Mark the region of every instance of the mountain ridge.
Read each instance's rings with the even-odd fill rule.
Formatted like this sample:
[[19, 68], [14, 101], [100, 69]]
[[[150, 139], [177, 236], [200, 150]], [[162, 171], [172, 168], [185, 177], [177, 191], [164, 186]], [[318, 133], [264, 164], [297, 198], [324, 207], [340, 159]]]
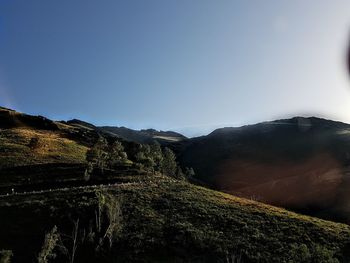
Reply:
[[[31, 130], [26, 136], [43, 136], [43, 142], [48, 145], [52, 143], [69, 154], [65, 158], [62, 154], [54, 155], [47, 149], [43, 149], [42, 156], [53, 162], [64, 161], [71, 159], [72, 154], [79, 153], [79, 160], [83, 160], [83, 153], [86, 147], [90, 147], [99, 135], [120, 138], [127, 141], [146, 143], [158, 142], [164, 146], [169, 147], [175, 152], [182, 167], [193, 167], [195, 174], [192, 180], [212, 188], [248, 198], [253, 198], [270, 204], [284, 207], [324, 218], [346, 222], [350, 219], [350, 210], [347, 202], [348, 196], [346, 190], [350, 182], [348, 175], [350, 160], [350, 124], [333, 121], [315, 117], [297, 117], [232, 128], [217, 129], [208, 135], [178, 140], [165, 140], [161, 138], [153, 138], [154, 134], [159, 135], [158, 131], [151, 129], [137, 131], [136, 139], [132, 136], [122, 136], [79, 120], [73, 120], [65, 122], [57, 122], [38, 116], [32, 116], [4, 109], [0, 111], [0, 119], [9, 118], [13, 127], [24, 127], [28, 125], [34, 129], [44, 129], [39, 132]], [[13, 162], [19, 165], [38, 162], [24, 144], [23, 153], [26, 157]], [[2, 156], [3, 161], [9, 163], [22, 153], [16, 148], [7, 150], [6, 154]], [[4, 131], [5, 141], [9, 138], [12, 144], [11, 134]], [[30, 137], [17, 137], [26, 142], [27, 146], [30, 142]], [[18, 130], [16, 136], [24, 136], [23, 131]], [[52, 142], [52, 133], [56, 133], [56, 139]], [[170, 137], [179, 134], [170, 132]], [[144, 136], [140, 139], [139, 132]], [[124, 128], [128, 133], [130, 129]], [[62, 135], [65, 139], [58, 138]]]
[[[26, 116], [14, 112], [1, 114], [0, 108], [0, 116], [9, 118], [10, 122], [0, 128], [0, 245], [0, 261], [12, 256], [13, 262], [37, 261], [37, 256], [47, 247], [45, 242], [52, 241], [51, 253], [55, 255], [49, 262], [67, 262], [67, 254], [59, 248], [66, 246], [68, 253], [74, 239], [69, 239], [75, 232], [78, 240], [74, 262], [109, 262], [116, 260], [123, 262], [236, 262], [258, 263], [267, 262], [349, 262], [350, 229], [348, 225], [299, 214], [274, 206], [225, 193], [194, 185], [188, 182], [146, 170], [134, 158], [145, 145], [121, 140], [80, 121], [75, 126], [66, 122], [55, 122], [42, 117]], [[130, 162], [103, 170], [93, 169], [92, 174], [86, 179], [86, 153], [94, 145], [101, 135], [111, 144], [117, 140], [123, 145]], [[177, 158], [181, 158], [183, 147], [199, 146], [201, 138], [167, 142], [167, 146], [178, 147]], [[221, 136], [210, 146], [211, 138], [202, 145], [208, 150], [218, 145], [231, 147], [231, 136], [227, 136], [228, 141], [220, 141], [226, 136]], [[247, 142], [253, 142], [250, 149], [242, 154], [252, 154], [251, 149], [257, 149], [261, 146], [259, 139], [252, 140], [251, 135], [260, 134], [259, 130], [248, 134]], [[325, 154], [313, 163], [334, 166]], [[255, 166], [243, 164], [243, 169], [248, 170]], [[213, 159], [213, 153], [199, 150]], [[206, 164], [208, 160], [198, 158], [198, 162]], [[222, 149], [217, 149], [216, 153], [221, 158]], [[264, 174], [254, 178], [260, 182]], [[323, 196], [328, 197], [321, 191], [317, 196]], [[262, 149], [262, 155], [267, 154], [266, 149]], [[309, 165], [307, 169], [313, 169], [315, 165]], [[46, 123], [55, 124], [51, 128]], [[309, 134], [310, 129], [301, 134]], [[59, 244], [54, 243], [61, 237]], [[245, 174], [247, 180], [251, 174]], [[256, 199], [249, 194], [249, 199]]]

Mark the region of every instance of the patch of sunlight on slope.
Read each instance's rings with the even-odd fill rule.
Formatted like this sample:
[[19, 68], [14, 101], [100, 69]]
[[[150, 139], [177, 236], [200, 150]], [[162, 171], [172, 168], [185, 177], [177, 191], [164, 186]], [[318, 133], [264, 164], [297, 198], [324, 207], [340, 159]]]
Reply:
[[[60, 136], [60, 134], [56, 132], [43, 130], [37, 130], [26, 128], [15, 128], [9, 129], [0, 130], [0, 162], [3, 167], [10, 167], [34, 164], [49, 163], [79, 163], [84, 162], [87, 149], [87, 147], [81, 145], [69, 139]], [[39, 142], [36, 148], [32, 150], [29, 145], [32, 138], [38, 138]]]
[[154, 139], [159, 139], [164, 140], [178, 142], [176, 141], [180, 141], [183, 139], [176, 137], [164, 136], [160, 136], [156, 135], [158, 136], [153, 136]]
[[345, 129], [343, 130], [337, 131], [336, 134], [343, 135], [350, 135], [350, 130], [349, 129]]

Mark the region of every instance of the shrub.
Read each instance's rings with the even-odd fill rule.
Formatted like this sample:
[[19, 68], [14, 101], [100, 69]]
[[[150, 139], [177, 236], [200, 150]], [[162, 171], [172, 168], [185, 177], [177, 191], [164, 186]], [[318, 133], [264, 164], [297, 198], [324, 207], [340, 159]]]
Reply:
[[39, 148], [40, 146], [40, 139], [37, 137], [33, 137], [32, 139], [31, 137], [30, 143], [29, 141], [28, 147], [33, 151]]
[[121, 201], [112, 196], [101, 192], [96, 193], [98, 200], [98, 211], [96, 211], [96, 227], [99, 238], [98, 245], [98, 249], [101, 249], [107, 241], [108, 248], [111, 248], [114, 240], [118, 235], [121, 230], [122, 226], [122, 214], [121, 205]]
[[193, 178], [195, 175], [194, 169], [192, 167], [188, 168], [190, 167], [186, 167], [185, 170], [185, 175], [187, 179]]
[[45, 263], [49, 262], [48, 260], [56, 257], [56, 254], [53, 252], [56, 246], [59, 239], [59, 235], [57, 231], [57, 228], [58, 227], [54, 226], [51, 231], [46, 234], [42, 248], [38, 256], [38, 263]]
[[13, 254], [11, 250], [0, 250], [0, 263], [10, 263], [11, 261], [11, 257], [12, 259]]

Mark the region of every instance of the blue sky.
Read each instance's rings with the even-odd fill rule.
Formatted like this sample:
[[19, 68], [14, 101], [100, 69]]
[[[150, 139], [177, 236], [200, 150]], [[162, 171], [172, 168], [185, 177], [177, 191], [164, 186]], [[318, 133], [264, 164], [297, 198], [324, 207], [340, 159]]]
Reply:
[[350, 30], [350, 1], [346, 0], [263, 0], [210, 1], [202, 0], [132, 0], [128, 1], [52, 0], [0, 0], [0, 105], [9, 107], [32, 114], [40, 114], [56, 119], [79, 118], [100, 125], [122, 125], [134, 128], [174, 129], [190, 136], [207, 133], [214, 128], [222, 126], [234, 126], [296, 115], [315, 115], [350, 122], [350, 85], [345, 68], [345, 50]]

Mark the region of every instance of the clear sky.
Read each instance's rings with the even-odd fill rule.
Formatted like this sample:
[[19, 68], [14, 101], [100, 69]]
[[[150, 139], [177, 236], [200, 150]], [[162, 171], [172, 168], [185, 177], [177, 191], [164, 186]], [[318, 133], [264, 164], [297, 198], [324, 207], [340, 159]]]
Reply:
[[44, 115], [56, 119], [78, 118], [100, 125], [122, 125], [134, 128], [174, 129], [191, 136], [206, 133], [218, 126], [234, 126], [296, 115], [315, 115], [350, 122], [350, 85], [345, 68], [345, 50], [350, 30], [350, 0], [344, 0], [189, 0], [100, 0], [0, 0], [0, 105], [10, 107], [27, 113]]

